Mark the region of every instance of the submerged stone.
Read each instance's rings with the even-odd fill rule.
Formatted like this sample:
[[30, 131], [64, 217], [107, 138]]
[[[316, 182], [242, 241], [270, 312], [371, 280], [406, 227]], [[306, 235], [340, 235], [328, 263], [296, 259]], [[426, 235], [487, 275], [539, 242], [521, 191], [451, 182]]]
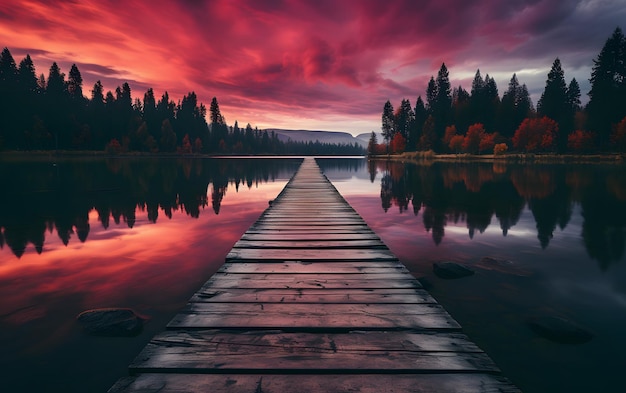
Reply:
[[463, 265], [453, 262], [445, 261], [447, 262], [437, 262], [433, 264], [433, 272], [439, 277], [445, 279], [455, 279], [470, 276], [474, 274], [474, 271]]
[[136, 336], [143, 330], [143, 324], [145, 319], [136, 314], [132, 309], [122, 308], [103, 308], [84, 311], [77, 316], [77, 321], [82, 325], [85, 332], [91, 335], [100, 336], [120, 337], [127, 336]]
[[545, 338], [555, 342], [570, 344], [579, 344], [587, 342], [593, 338], [593, 334], [584, 328], [572, 321], [558, 316], [542, 316], [540, 317], [531, 318], [528, 322], [532, 330], [539, 335]]

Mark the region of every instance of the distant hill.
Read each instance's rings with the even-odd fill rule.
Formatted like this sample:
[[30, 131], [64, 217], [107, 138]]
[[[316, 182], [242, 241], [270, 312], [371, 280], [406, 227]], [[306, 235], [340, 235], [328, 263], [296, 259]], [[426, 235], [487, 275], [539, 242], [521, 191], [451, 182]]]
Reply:
[[352, 145], [356, 143], [363, 147], [367, 147], [369, 139], [369, 133], [367, 139], [356, 137], [346, 132], [311, 130], [297, 130], [275, 129], [267, 129], [268, 132], [275, 131], [280, 141], [286, 141], [291, 140], [295, 142], [312, 142], [319, 141], [320, 143], [335, 144], [348, 144]]
[[[365, 147], [368, 144], [371, 136], [371, 132], [367, 133], [363, 133], [356, 136], [355, 138], [365, 141]], [[381, 132], [377, 132], [376, 134], [378, 144], [383, 143], [384, 139], [382, 134]]]

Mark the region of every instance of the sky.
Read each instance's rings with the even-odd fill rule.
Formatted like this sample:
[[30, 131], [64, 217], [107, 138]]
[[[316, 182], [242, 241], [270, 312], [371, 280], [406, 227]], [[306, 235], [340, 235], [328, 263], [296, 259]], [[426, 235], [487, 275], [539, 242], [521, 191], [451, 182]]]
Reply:
[[582, 100], [586, 103], [593, 60], [616, 27], [626, 28], [626, 3], [622, 0], [322, 0], [293, 0], [133, 1], [129, 0], [21, 1], [0, 0], [0, 47], [8, 47], [17, 63], [28, 53], [32, 57], [38, 74], [46, 75], [55, 60], [66, 75], [74, 62], [84, 78], [83, 92], [89, 97], [95, 80], [101, 80], [105, 89], [113, 91], [124, 82], [130, 83], [133, 98], [141, 98], [150, 86], [159, 98], [165, 90], [175, 102], [193, 90], [206, 106], [215, 95], [228, 125], [250, 123], [253, 127], [345, 131], [354, 135], [380, 130], [382, 107], [388, 99], [396, 108], [405, 97], [414, 105], [418, 96], [424, 97], [428, 81], [444, 62], [448, 68], [452, 85], [471, 90], [471, 82], [477, 70], [494, 78], [501, 96], [514, 72], [528, 87], [535, 105], [544, 88], [547, 75], [556, 57], [560, 58], [567, 83], [575, 77], [581, 86]]

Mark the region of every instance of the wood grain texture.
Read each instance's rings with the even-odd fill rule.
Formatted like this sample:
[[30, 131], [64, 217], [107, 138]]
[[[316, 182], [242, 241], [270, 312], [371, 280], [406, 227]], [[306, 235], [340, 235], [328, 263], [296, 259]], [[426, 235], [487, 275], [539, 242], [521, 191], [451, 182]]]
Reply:
[[250, 332], [236, 334], [217, 332], [177, 332], [164, 333], [154, 338], [130, 366], [131, 373], [148, 372], [160, 372], [174, 370], [192, 370], [203, 373], [220, 372], [224, 370], [246, 372], [272, 372], [277, 369], [283, 372], [314, 373], [322, 371], [352, 373], [385, 373], [400, 374], [416, 370], [443, 372], [495, 372], [500, 371], [485, 354], [463, 336], [407, 333], [403, 332], [368, 332], [337, 334]]
[[321, 172], [314, 160], [308, 158], [269, 207], [232, 248], [223, 266], [202, 287], [170, 322], [165, 331], [154, 337], [128, 368], [130, 377], [121, 378], [108, 392], [115, 393], [182, 392], [279, 393], [358, 392], [364, 393], [424, 392], [520, 392], [501, 373], [492, 360], [462, 333], [460, 325], [440, 306], [348, 204]]
[[519, 393], [521, 391], [509, 382], [506, 378], [489, 374], [469, 374], [465, 373], [445, 374], [399, 374], [395, 375], [375, 374], [311, 374], [307, 375], [261, 374], [240, 374], [215, 375], [207, 374], [143, 374], [122, 379], [112, 387], [109, 393], [177, 393], [200, 392], [223, 393], [346, 393], [350, 392], [367, 393]]

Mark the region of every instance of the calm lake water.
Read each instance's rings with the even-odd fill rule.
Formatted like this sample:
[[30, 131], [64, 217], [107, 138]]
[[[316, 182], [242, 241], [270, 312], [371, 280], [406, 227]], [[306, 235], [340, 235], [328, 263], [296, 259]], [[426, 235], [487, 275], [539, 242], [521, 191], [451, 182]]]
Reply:
[[[255, 159], [110, 159], [22, 162], [0, 162], [0, 313], [0, 366], [7, 391], [105, 392], [119, 377], [127, 375], [127, 365], [223, 262], [226, 253], [280, 191], [300, 164], [298, 159]], [[419, 165], [357, 159], [322, 159], [318, 161], [333, 184], [410, 270], [428, 286], [431, 293], [462, 325], [466, 333], [495, 360], [505, 374], [525, 392], [624, 392], [621, 374], [626, 358], [626, 256], [626, 172], [622, 166], [530, 166], [487, 164], [444, 164]], [[82, 311], [101, 307], [130, 307], [150, 319], [139, 336], [115, 338], [84, 335], [74, 318]], [[538, 336], [527, 325], [529, 318], [547, 315], [563, 316], [593, 332], [593, 340], [582, 344], [559, 344]], [[477, 274], [458, 280], [441, 280], [432, 273], [432, 262], [448, 260], [470, 265]], [[485, 255], [499, 259], [499, 264], [480, 262]]]

